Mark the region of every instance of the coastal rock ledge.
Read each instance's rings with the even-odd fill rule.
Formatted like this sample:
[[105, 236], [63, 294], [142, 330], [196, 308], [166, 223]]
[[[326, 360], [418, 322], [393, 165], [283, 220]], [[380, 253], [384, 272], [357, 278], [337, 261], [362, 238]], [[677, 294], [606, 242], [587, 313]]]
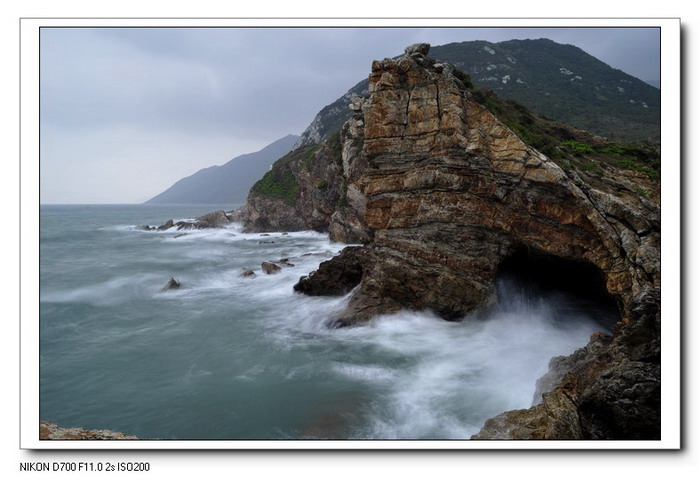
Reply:
[[41, 421], [39, 431], [40, 440], [137, 440], [138, 437], [108, 430], [87, 430], [80, 428], [61, 428], [55, 423]]
[[[493, 100], [471, 86], [468, 77], [451, 66], [428, 58], [425, 44], [407, 49], [403, 57], [372, 62], [368, 97], [353, 100], [354, 115], [335, 138], [292, 156], [288, 165], [276, 165], [271, 172], [293, 189], [283, 201], [271, 191], [252, 190], [242, 218], [254, 230], [275, 230], [274, 216], [284, 212], [285, 224], [328, 231], [332, 240], [365, 243], [361, 251], [345, 251], [300, 282], [295, 289], [313, 295], [352, 291], [346, 308], [327, 323], [334, 328], [361, 323], [375, 316], [405, 309], [429, 310], [447, 320], [459, 320], [472, 311], [488, 311], [497, 301], [496, 278], [508, 270], [535, 276], [552, 287], [576, 291], [616, 307], [620, 318], [611, 337], [593, 339], [586, 350], [572, 357], [554, 359], [549, 378], [543, 378], [532, 409], [509, 412], [489, 421], [475, 439], [660, 439], [660, 184], [658, 172], [635, 170], [613, 160], [607, 140], [539, 118], [520, 107]], [[549, 156], [523, 141], [513, 129], [540, 124], [558, 135], [558, 144]], [[507, 108], [514, 112], [508, 125], [502, 118]], [[573, 150], [577, 146], [589, 147], [584, 155]], [[322, 174], [327, 184], [308, 174]]]

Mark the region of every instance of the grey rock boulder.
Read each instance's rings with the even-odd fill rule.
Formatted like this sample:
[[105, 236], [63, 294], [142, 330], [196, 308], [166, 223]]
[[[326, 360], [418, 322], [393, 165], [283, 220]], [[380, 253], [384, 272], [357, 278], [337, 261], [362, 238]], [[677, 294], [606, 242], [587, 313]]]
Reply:
[[263, 262], [261, 265], [262, 270], [267, 274], [273, 274], [277, 273], [281, 271], [281, 267], [271, 262]]
[[405, 55], [414, 57], [417, 56], [425, 56], [429, 53], [430, 47], [430, 43], [417, 43], [409, 46], [405, 48]]
[[181, 287], [181, 283], [174, 278], [171, 277], [171, 278], [168, 282], [161, 290], [162, 291], [168, 291], [178, 289], [182, 288]]
[[352, 246], [344, 249], [337, 257], [321, 263], [318, 269], [307, 276], [302, 277], [294, 287], [295, 291], [311, 296], [341, 296], [346, 294], [358, 285], [362, 279], [363, 273], [363, 267], [367, 262], [366, 250], [362, 247]]
[[157, 228], [158, 231], [163, 231], [171, 228], [174, 227], [174, 223], [172, 219], [169, 220]]

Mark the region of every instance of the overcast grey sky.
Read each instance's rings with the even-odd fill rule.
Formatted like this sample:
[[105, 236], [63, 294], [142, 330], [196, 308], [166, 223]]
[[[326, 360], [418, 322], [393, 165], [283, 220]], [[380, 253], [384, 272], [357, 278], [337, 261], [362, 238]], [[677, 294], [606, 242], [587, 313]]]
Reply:
[[288, 134], [300, 134], [319, 110], [369, 74], [371, 60], [399, 55], [405, 46], [420, 41], [435, 45], [472, 40], [492, 41], [546, 37], [560, 43], [576, 45], [595, 57], [642, 80], [659, 79], [659, 34], [657, 29], [607, 28], [546, 29], [504, 28], [475, 29], [359, 28], [333, 29], [309, 28], [193, 28], [175, 29], [99, 28], [42, 28], [40, 38], [41, 149], [40, 180], [41, 203], [140, 203], [158, 194], [183, 177], [205, 167], [222, 164], [240, 154], [253, 152]]

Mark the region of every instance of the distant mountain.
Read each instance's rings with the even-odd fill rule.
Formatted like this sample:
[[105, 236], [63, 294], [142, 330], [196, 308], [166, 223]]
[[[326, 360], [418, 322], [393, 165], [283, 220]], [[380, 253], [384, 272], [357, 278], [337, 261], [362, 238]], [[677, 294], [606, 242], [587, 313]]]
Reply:
[[210, 204], [240, 204], [244, 202], [251, 186], [264, 175], [275, 161], [289, 152], [300, 137], [293, 135], [287, 135], [257, 152], [243, 155], [234, 158], [225, 164], [202, 169], [192, 175], [182, 179], [160, 194], [144, 203]]
[[[470, 75], [475, 86], [495, 91], [500, 97], [517, 101], [536, 113], [560, 122], [612, 139], [630, 142], [641, 141], [657, 142], [660, 138], [660, 90], [632, 76], [611, 67], [575, 46], [559, 44], [548, 39], [513, 40], [496, 43], [473, 41], [434, 46], [430, 50], [430, 58], [449, 62]], [[357, 84], [342, 97], [322, 110], [303, 134], [297, 146], [316, 143], [333, 132], [352, 115], [347, 105], [352, 96], [367, 93], [368, 82], [365, 80]]]

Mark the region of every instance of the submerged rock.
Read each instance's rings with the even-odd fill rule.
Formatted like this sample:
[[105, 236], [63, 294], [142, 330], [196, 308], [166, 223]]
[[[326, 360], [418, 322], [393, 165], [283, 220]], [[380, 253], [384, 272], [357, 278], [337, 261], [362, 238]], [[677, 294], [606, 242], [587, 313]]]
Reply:
[[281, 266], [289, 267], [293, 267], [295, 266], [294, 264], [289, 262], [289, 258], [283, 258], [281, 259], [275, 262], [275, 263]]
[[320, 252], [315, 252], [305, 253], [300, 256], [301, 257], [327, 257], [329, 258], [334, 256], [333, 252], [329, 251], [324, 251]]
[[176, 280], [175, 278], [171, 278], [168, 282], [161, 290], [162, 291], [168, 291], [177, 289], [181, 288], [181, 283]]
[[175, 226], [174, 225], [172, 218], [165, 223], [157, 228], [158, 231], [163, 231], [171, 228]]
[[220, 210], [206, 214], [197, 218], [196, 221], [198, 228], [217, 228], [224, 227], [230, 224], [231, 221], [223, 210]]
[[194, 230], [199, 229], [198, 225], [194, 222], [184, 221], [179, 221], [175, 224], [178, 228], [178, 231], [183, 230]]
[[272, 274], [277, 273], [281, 271], [281, 267], [271, 262], [263, 262], [261, 265], [262, 270], [267, 274]]
[[243, 268], [240, 273], [240, 276], [243, 277], [255, 277], [257, 276], [255, 272], [251, 269], [247, 268]]
[[145, 226], [140, 226], [139, 229], [150, 230], [156, 230], [163, 231], [177, 226], [178, 230], [192, 230], [212, 228], [220, 228], [228, 226], [234, 220], [229, 217], [225, 211], [222, 210], [213, 212], [200, 216], [193, 221], [182, 221], [174, 222], [172, 219], [157, 227]]

